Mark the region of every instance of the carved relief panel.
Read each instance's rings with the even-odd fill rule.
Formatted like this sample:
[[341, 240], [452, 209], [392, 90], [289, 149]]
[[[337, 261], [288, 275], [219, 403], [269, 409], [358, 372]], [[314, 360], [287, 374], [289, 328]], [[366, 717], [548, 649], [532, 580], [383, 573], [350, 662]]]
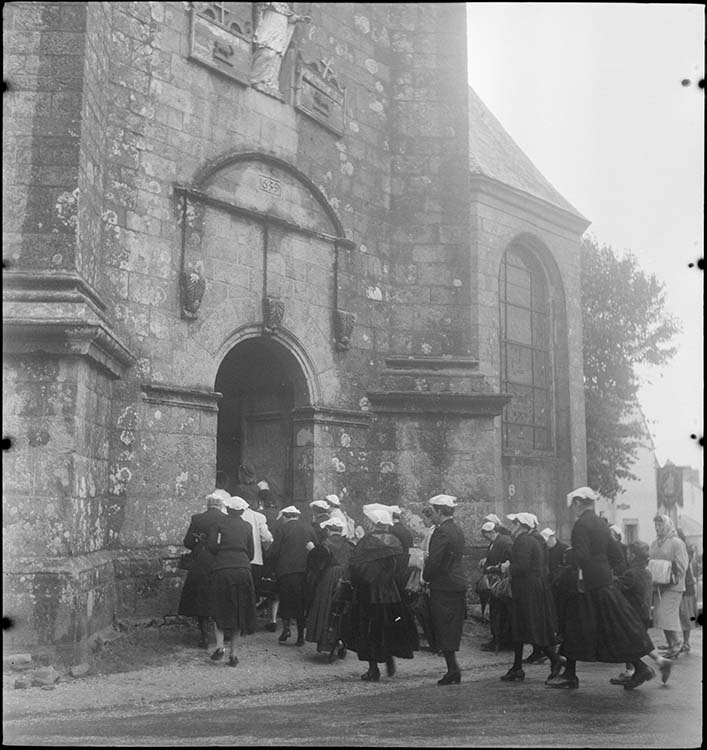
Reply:
[[253, 34], [252, 21], [252, 3], [240, 2], [193, 2], [191, 8], [190, 58], [247, 86], [250, 79]]
[[307, 62], [299, 54], [296, 72], [295, 93], [295, 107], [299, 110], [325, 127], [340, 136], [344, 134], [345, 117], [345, 89], [338, 81], [331, 67], [331, 61], [320, 60], [313, 62]]

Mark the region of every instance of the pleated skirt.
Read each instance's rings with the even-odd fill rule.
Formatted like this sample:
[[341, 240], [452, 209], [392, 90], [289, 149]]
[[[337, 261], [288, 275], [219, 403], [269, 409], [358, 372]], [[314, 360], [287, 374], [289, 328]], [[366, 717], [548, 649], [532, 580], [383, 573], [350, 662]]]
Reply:
[[337, 584], [344, 572], [342, 566], [334, 565], [324, 571], [317, 583], [307, 616], [306, 633], [306, 641], [318, 644], [318, 651], [328, 651], [334, 645], [330, 643], [330, 628], [333, 599]]
[[348, 648], [356, 652], [360, 661], [384, 662], [393, 657], [409, 659], [413, 658], [413, 651], [419, 649], [419, 639], [416, 625], [410, 607], [405, 602], [391, 603], [372, 603], [358, 600], [355, 595], [352, 605], [350, 625], [350, 632], [346, 634], [345, 640]]
[[436, 648], [442, 652], [459, 650], [463, 627], [465, 608], [465, 591], [442, 591], [431, 589], [429, 593], [432, 629]]
[[220, 629], [238, 632], [242, 635], [255, 633], [256, 618], [255, 605], [255, 594], [250, 568], [227, 568], [213, 571], [211, 575], [210, 593], [211, 597], [211, 615]]
[[569, 597], [566, 602], [563, 652], [568, 658], [580, 661], [593, 661], [613, 663], [623, 663], [635, 661], [653, 650], [653, 644], [640, 617], [615, 586], [610, 585]]

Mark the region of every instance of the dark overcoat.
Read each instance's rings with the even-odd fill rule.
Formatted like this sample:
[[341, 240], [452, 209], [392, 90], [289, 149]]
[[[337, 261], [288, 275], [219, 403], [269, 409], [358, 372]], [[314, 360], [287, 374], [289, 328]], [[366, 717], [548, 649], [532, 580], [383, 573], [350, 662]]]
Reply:
[[430, 612], [435, 645], [442, 652], [459, 651], [465, 612], [465, 594], [467, 586], [462, 562], [465, 544], [465, 540], [461, 530], [452, 518], [448, 518], [436, 527], [430, 539], [429, 552], [423, 571], [423, 577], [429, 583], [430, 595]]
[[413, 651], [419, 647], [418, 635], [412, 612], [402, 596], [396, 580], [400, 579], [400, 570], [404, 571], [407, 563], [398, 539], [389, 533], [378, 530], [363, 536], [357, 544], [351, 556], [347, 573], [354, 589], [351, 609], [350, 628], [344, 639], [350, 649], [356, 652], [360, 661], [384, 662], [392, 657], [413, 658]]
[[548, 548], [548, 564], [550, 581], [553, 582], [558, 574], [560, 566], [563, 564], [563, 557], [565, 552], [569, 546], [558, 540], [557, 541], [553, 548]]
[[210, 605], [209, 582], [214, 559], [213, 554], [207, 549], [206, 541], [212, 528], [216, 528], [225, 515], [216, 508], [210, 508], [204, 512], [193, 515], [183, 543], [186, 548], [192, 551], [193, 557], [192, 567], [187, 574], [182, 591], [178, 611], [179, 615], [194, 617], [208, 617], [210, 613]]
[[255, 632], [255, 594], [250, 564], [254, 554], [254, 543], [251, 525], [238, 515], [222, 515], [217, 526], [211, 528], [207, 540], [207, 547], [215, 556], [212, 568], [210, 589], [211, 601], [211, 614], [220, 629], [235, 629], [243, 635]]
[[576, 563], [582, 572], [584, 589], [588, 591], [610, 585], [613, 580], [612, 569], [619, 569], [623, 563], [622, 552], [619, 544], [612, 537], [606, 522], [599, 517], [590, 509], [581, 514], [575, 523], [571, 535], [571, 545]]
[[312, 525], [300, 519], [286, 521], [278, 525], [273, 532], [274, 540], [270, 552], [270, 556], [273, 562], [274, 570], [278, 577], [289, 574], [305, 572], [308, 554], [307, 546], [309, 542], [317, 545], [318, 541]]
[[545, 573], [546, 567], [544, 552], [538, 539], [529, 533], [520, 533], [515, 539], [512, 547], [510, 568], [512, 597], [512, 633], [514, 642], [531, 643], [540, 647], [551, 647], [557, 642], [557, 622], [553, 598]]
[[[493, 640], [498, 647], [510, 645], [512, 641], [511, 624], [511, 607], [509, 601], [491, 596], [489, 591], [489, 603], [490, 625]], [[491, 581], [497, 580], [496, 576], [500, 575], [500, 564], [510, 559], [513, 542], [510, 535], [499, 531], [496, 539], [490, 543], [486, 556], [484, 572], [491, 576]]]
[[308, 582], [311, 590], [311, 603], [308, 607], [306, 640], [318, 644], [318, 651], [329, 650], [340, 635], [335, 629], [332, 633], [332, 605], [339, 580], [343, 578], [355, 545], [340, 535], [332, 535], [311, 550], [308, 557], [308, 573], [311, 573], [311, 578]]
[[498, 534], [495, 540], [491, 542], [488, 548], [484, 568], [484, 572], [491, 573], [500, 573], [500, 563], [510, 560], [512, 541], [509, 536]]
[[620, 548], [613, 544], [608, 525], [589, 508], [583, 512], [575, 523], [571, 536], [573, 558], [582, 575], [582, 579], [576, 593], [568, 597], [565, 617], [563, 651], [568, 658], [580, 661], [597, 661], [618, 663], [633, 662], [652, 651], [653, 645], [639, 614], [634, 610], [613, 582], [612, 567], [616, 568], [622, 563]]

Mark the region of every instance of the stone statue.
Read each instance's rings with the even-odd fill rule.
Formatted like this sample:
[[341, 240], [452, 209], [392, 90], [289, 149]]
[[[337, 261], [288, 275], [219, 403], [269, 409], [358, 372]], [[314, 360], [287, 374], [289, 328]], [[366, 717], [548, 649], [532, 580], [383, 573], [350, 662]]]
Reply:
[[265, 296], [262, 301], [263, 309], [263, 326], [265, 334], [273, 334], [280, 327], [284, 313], [285, 307], [283, 302], [277, 297], [269, 296]]
[[200, 260], [191, 268], [181, 273], [180, 281], [182, 296], [182, 317], [188, 319], [195, 319], [201, 304], [206, 285], [205, 279], [203, 273], [203, 265]]
[[250, 81], [252, 86], [258, 90], [277, 98], [282, 98], [279, 88], [279, 77], [282, 61], [291, 41], [296, 22], [309, 22], [310, 16], [302, 16], [294, 12], [286, 2], [261, 2], [256, 4], [256, 24], [253, 41], [255, 47], [252, 60]]
[[349, 351], [351, 344], [351, 337], [353, 332], [353, 328], [356, 321], [356, 314], [336, 309], [334, 311], [334, 330], [336, 347], [337, 351]]

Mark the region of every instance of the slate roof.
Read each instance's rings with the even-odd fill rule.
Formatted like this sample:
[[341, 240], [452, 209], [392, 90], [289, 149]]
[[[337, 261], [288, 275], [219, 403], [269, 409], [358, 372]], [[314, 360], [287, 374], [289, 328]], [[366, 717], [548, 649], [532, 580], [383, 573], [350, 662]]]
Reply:
[[557, 191], [535, 166], [515, 142], [473, 89], [469, 86], [469, 155], [471, 172], [488, 177], [538, 198], [584, 219], [582, 215]]

